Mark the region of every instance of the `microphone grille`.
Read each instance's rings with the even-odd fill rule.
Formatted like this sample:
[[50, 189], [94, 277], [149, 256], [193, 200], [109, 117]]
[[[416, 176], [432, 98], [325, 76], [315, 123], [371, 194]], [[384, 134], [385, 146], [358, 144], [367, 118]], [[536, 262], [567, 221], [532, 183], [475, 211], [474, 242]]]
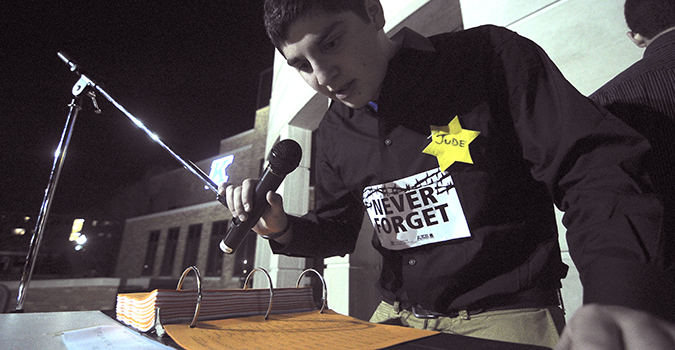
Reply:
[[268, 157], [269, 165], [273, 172], [279, 175], [284, 176], [296, 169], [302, 157], [302, 150], [299, 144], [295, 141], [291, 139], [285, 139], [274, 145]]

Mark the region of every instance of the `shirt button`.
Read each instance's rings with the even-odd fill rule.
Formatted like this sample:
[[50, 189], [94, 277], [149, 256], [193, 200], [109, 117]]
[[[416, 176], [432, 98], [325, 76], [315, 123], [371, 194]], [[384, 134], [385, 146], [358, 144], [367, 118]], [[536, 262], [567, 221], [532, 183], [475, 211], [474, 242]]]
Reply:
[[384, 143], [386, 146], [390, 146], [392, 144], [392, 140], [390, 139], [386, 139], [385, 138]]
[[409, 265], [411, 266], [415, 266], [417, 262], [414, 258], [411, 258], [408, 262]]

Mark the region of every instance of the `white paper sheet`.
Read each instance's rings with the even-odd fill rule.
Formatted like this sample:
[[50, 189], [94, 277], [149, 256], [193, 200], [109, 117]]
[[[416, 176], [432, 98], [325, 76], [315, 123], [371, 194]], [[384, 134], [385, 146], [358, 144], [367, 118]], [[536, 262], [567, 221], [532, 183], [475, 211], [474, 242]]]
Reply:
[[62, 336], [63, 341], [67, 349], [74, 350], [111, 350], [118, 349], [155, 350], [167, 350], [172, 348], [160, 343], [147, 338], [123, 326], [100, 326], [64, 332]]

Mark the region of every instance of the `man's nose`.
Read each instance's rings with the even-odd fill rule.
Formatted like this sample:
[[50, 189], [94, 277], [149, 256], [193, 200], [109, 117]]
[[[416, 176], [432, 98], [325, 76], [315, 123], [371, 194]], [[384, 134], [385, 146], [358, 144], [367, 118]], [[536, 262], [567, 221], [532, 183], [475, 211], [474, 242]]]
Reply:
[[337, 74], [338, 70], [334, 65], [328, 64], [316, 65], [315, 75], [317, 82], [320, 86], [325, 86], [329, 85]]

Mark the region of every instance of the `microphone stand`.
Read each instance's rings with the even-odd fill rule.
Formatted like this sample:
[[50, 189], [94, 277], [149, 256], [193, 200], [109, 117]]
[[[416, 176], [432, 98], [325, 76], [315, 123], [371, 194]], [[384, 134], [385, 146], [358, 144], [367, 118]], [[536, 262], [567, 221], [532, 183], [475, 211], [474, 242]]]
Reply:
[[134, 124], [142, 130], [154, 141], [167, 151], [187, 169], [203, 181], [206, 186], [210, 188], [213, 192], [217, 194], [217, 198], [221, 203], [226, 204], [224, 198], [221, 198], [218, 194], [218, 185], [212, 180], [198, 167], [192, 162], [182, 157], [170, 148], [154, 133], [147, 128], [141, 121], [128, 111], [119, 103], [112, 98], [101, 86], [88, 77], [82, 72], [81, 67], [74, 62], [69, 56], [63, 52], [58, 52], [58, 55], [64, 62], [70, 66], [70, 70], [80, 75], [80, 79], [74, 88], [74, 90], [81, 84], [83, 84], [82, 88], [89, 86], [99, 92], [120, 111], [126, 115]]
[[[38, 217], [31, 241], [18, 290], [17, 303], [14, 312], [22, 312], [25, 299], [25, 295], [31, 279], [37, 255], [44, 231], [54, 194], [60, 175], [72, 135], [76, 119], [79, 112], [82, 109], [81, 104], [82, 98], [80, 90], [75, 96], [69, 105], [70, 108], [66, 123], [57, 148], [47, 188], [46, 188], [39, 216]], [[74, 93], [76, 88], [73, 88]]]
[[167, 151], [187, 169], [199, 178], [210, 189], [216, 194], [216, 199], [226, 206], [225, 198], [218, 193], [218, 185], [205, 173], [191, 161], [182, 157], [167, 145], [154, 133], [147, 128], [143, 123], [109, 95], [101, 86], [86, 75], [79, 66], [64, 52], [57, 52], [58, 57], [68, 65], [71, 71], [77, 73], [80, 77], [71, 90], [75, 97], [69, 105], [70, 109], [64, 129], [56, 152], [50, 177], [36, 225], [34, 230], [19, 286], [16, 306], [14, 312], [23, 312], [26, 292], [30, 283], [40, 245], [51, 206], [54, 194], [72, 135], [77, 116], [82, 107], [81, 103], [83, 92], [87, 91], [86, 95], [92, 99], [97, 114], [101, 112], [95, 99], [97, 91], [123, 113], [138, 127], [142, 130], [154, 141]]

